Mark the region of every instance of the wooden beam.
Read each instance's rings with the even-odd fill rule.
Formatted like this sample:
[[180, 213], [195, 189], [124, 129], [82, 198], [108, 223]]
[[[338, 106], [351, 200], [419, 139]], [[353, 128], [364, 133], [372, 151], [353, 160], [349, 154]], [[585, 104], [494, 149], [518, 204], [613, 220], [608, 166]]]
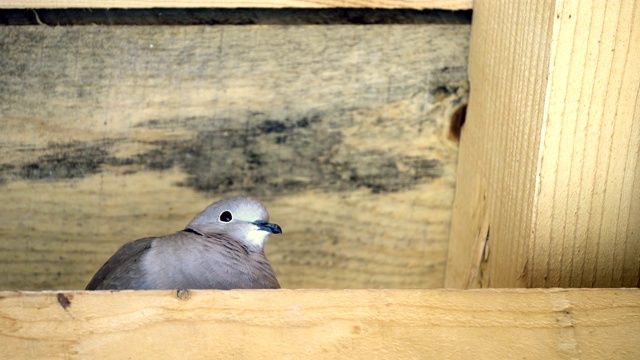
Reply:
[[57, 0], [53, 1], [39, 0], [22, 1], [18, 0], [0, 0], [0, 8], [45, 8], [49, 9], [58, 8], [373, 8], [396, 9], [435, 9], [458, 10], [467, 10], [472, 8], [473, 0], [159, 0]]
[[462, 134], [446, 281], [448, 287], [629, 287], [639, 285], [640, 229], [640, 41], [640, 1], [474, 1], [474, 13], [469, 64], [471, 94], [467, 119]]
[[640, 358], [640, 289], [526, 290], [503, 290], [445, 290], [318, 290], [238, 291], [44, 292], [0, 292], [0, 338], [4, 358], [82, 359], [87, 358], [115, 359], [187, 358], [191, 359], [218, 358], [267, 359], [286, 358], [325, 359], [453, 358], [496, 359], [532, 358], [537, 359], [635, 359]]

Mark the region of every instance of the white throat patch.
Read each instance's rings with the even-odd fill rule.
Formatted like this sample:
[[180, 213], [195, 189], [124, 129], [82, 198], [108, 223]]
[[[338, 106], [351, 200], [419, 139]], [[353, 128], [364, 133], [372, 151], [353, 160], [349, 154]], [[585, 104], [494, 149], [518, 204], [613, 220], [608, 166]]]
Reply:
[[247, 233], [245, 238], [247, 242], [257, 247], [262, 250], [266, 241], [268, 237], [269, 233], [263, 230], [260, 230], [256, 225], [252, 230]]

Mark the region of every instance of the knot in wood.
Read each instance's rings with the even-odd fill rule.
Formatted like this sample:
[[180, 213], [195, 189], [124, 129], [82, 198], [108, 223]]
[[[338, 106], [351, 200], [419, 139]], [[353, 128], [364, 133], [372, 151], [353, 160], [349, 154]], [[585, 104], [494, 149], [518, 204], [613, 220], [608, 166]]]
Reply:
[[179, 289], [181, 290], [177, 290], [177, 297], [183, 300], [185, 300], [189, 298], [190, 297], [190, 293], [188, 289]]

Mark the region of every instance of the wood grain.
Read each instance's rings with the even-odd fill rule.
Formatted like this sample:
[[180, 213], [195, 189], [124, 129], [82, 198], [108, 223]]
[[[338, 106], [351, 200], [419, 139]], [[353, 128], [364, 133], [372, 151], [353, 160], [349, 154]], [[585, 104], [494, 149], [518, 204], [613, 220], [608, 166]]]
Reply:
[[472, 8], [473, 0], [234, 0], [140, 0], [57, 0], [53, 1], [37, 0], [18, 1], [14, 0], [0, 0], [0, 8], [127, 8], [341, 8], [392, 8], [464, 10]]
[[62, 9], [6, 9], [0, 12], [0, 25], [46, 25], [53, 26], [100, 25], [119, 26], [124, 25], [147, 26], [154, 25], [171, 26], [202, 25], [212, 26], [235, 25], [241, 26], [254, 25], [393, 25], [432, 25], [436, 24], [449, 25], [469, 25], [471, 21], [472, 11], [431, 10], [427, 11], [408, 9], [331, 8], [319, 9], [295, 8], [278, 9], [252, 8], [227, 9], [213, 8], [169, 8], [125, 9], [66, 8]]
[[0, 292], [0, 339], [3, 345], [3, 356], [14, 359], [81, 359], [86, 358], [117, 359], [180, 358], [201, 359], [210, 357], [253, 359], [297, 358], [386, 359], [392, 358], [557, 359], [635, 359], [640, 357], [640, 344], [636, 340], [640, 330], [640, 289], [526, 290], [503, 290], [469, 291], [441, 290], [288, 290], [236, 291], [48, 292]]
[[382, 25], [378, 26], [106, 27], [0, 27], [0, 36], [0, 130], [0, 289], [80, 289], [121, 244], [141, 237], [167, 234], [182, 229], [195, 214], [217, 198], [240, 193], [252, 194], [266, 203], [273, 221], [283, 226], [284, 234], [272, 237], [265, 248], [283, 287], [348, 288], [412, 288], [441, 287], [443, 283], [458, 147], [447, 138], [450, 113], [467, 98], [466, 67], [469, 25]]
[[[470, 55], [470, 80], [472, 89], [467, 119], [462, 132], [458, 177], [448, 261], [446, 285], [451, 287], [480, 286], [511, 287], [632, 287], [640, 285], [640, 73], [640, 2], [525, 1], [521, 2], [475, 1]], [[483, 258], [476, 255], [484, 248], [489, 249]]]

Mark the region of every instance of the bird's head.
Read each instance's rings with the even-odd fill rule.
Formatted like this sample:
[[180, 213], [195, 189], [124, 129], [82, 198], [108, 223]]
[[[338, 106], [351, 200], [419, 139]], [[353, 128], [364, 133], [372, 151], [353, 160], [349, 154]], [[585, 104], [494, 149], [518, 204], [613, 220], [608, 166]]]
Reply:
[[263, 249], [265, 243], [269, 235], [283, 233], [279, 225], [273, 223], [269, 223], [269, 216], [265, 207], [255, 199], [247, 196], [238, 196], [220, 200], [212, 204], [194, 218], [187, 226], [187, 228], [209, 236], [216, 234], [221, 234], [229, 236], [246, 244], [254, 248]]

